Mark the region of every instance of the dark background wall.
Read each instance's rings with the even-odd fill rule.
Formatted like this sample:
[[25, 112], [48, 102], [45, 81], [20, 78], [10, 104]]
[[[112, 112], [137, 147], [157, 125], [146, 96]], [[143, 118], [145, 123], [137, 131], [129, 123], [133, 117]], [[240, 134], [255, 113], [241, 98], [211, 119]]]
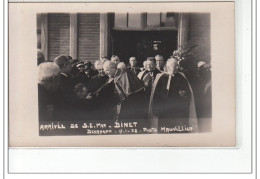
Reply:
[[210, 29], [210, 14], [208, 13], [191, 13], [189, 19], [189, 40], [192, 45], [198, 45], [197, 49], [196, 47], [196, 53], [197, 51], [198, 55], [196, 59], [198, 61], [202, 60], [206, 61], [210, 61], [211, 59], [211, 39], [210, 34], [211, 36]]

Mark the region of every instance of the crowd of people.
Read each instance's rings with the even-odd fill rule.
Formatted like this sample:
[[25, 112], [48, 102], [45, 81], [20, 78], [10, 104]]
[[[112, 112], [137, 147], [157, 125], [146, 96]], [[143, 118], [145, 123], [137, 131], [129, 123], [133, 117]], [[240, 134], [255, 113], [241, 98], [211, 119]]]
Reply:
[[138, 67], [138, 59], [135, 57], [129, 57], [129, 64], [120, 61], [119, 56], [114, 55], [109, 59], [106, 57], [102, 57], [93, 64], [90, 62], [85, 62], [63, 55], [56, 57], [53, 62], [45, 60], [44, 56], [41, 51], [38, 51], [38, 86], [39, 108], [39, 117], [40, 121], [55, 121], [92, 120], [103, 121], [107, 120], [118, 121], [146, 121], [147, 127], [156, 128], [163, 126], [189, 126], [198, 128], [198, 118], [211, 118], [211, 78], [210, 63], [203, 61], [196, 63], [190, 57], [182, 57], [181, 60], [171, 56], [166, 61], [162, 55], [157, 55], [154, 57], [148, 57], [143, 63], [143, 67]]

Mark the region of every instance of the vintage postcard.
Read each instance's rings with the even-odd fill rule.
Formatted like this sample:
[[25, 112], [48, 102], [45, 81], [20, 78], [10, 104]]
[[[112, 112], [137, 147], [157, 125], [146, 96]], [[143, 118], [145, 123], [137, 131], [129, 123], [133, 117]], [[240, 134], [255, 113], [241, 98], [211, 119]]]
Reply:
[[236, 147], [236, 112], [235, 55], [235, 35], [234, 2], [217, 2], [117, 3], [9, 3], [9, 147], [16, 147]]

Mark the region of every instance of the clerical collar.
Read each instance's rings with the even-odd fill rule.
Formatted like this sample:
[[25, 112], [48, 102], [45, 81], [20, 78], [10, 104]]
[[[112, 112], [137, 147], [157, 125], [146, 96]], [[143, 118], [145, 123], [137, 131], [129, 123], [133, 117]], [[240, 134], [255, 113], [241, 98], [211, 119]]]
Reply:
[[63, 73], [60, 73], [63, 75], [67, 77], [68, 77], [68, 75]]

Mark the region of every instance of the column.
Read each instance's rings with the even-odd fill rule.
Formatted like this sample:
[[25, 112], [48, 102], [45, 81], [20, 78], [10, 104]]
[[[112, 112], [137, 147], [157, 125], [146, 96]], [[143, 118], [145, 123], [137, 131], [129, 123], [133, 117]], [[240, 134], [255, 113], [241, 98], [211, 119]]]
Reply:
[[178, 49], [180, 49], [183, 45], [188, 43], [189, 39], [188, 37], [189, 23], [189, 14], [181, 13], [179, 14], [179, 18], [178, 35]]
[[100, 57], [105, 56], [109, 56], [110, 44], [110, 21], [109, 14], [105, 13], [101, 13], [100, 16]]
[[48, 14], [44, 13], [46, 14], [41, 14], [41, 49], [44, 55], [46, 60], [48, 60]]
[[77, 42], [78, 36], [77, 32], [78, 34], [78, 17], [77, 13], [74, 13], [70, 14], [70, 56], [74, 59], [78, 58], [77, 57], [77, 53], [78, 55], [77, 50], [78, 44]]

